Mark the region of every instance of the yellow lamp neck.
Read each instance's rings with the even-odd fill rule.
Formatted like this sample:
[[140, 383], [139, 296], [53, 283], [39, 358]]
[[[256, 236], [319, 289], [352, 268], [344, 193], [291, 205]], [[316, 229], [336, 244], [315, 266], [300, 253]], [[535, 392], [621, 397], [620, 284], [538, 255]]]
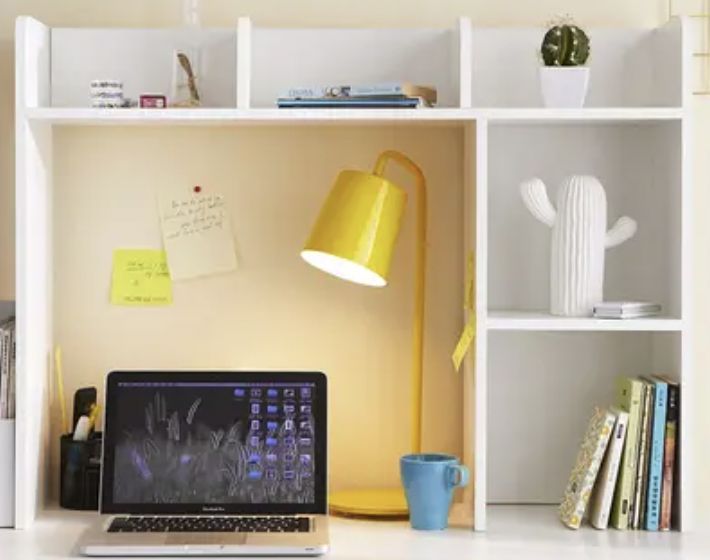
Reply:
[[374, 167], [373, 173], [379, 176], [383, 176], [387, 163], [391, 160], [396, 162], [416, 176], [417, 181], [423, 184], [425, 181], [424, 175], [421, 169], [409, 158], [403, 153], [393, 150], [388, 150], [383, 152], [379, 155]]
[[411, 452], [420, 453], [422, 449], [421, 435], [422, 427], [423, 350], [425, 297], [426, 271], [427, 194], [426, 189], [426, 181], [422, 170], [410, 159], [402, 153], [392, 150], [387, 150], [379, 155], [374, 167], [373, 173], [378, 176], [383, 176], [387, 163], [391, 160], [396, 162], [413, 174], [416, 179], [416, 266], [414, 299], [414, 309], [412, 343], [412, 363], [411, 382], [412, 388], [411, 417]]

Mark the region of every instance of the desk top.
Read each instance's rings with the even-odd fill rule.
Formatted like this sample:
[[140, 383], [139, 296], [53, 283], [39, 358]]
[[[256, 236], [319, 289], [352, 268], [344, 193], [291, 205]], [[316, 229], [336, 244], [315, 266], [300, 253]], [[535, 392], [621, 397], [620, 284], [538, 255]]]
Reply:
[[[421, 532], [411, 530], [406, 522], [374, 522], [333, 518], [331, 524], [331, 551], [325, 560], [417, 560], [421, 559], [448, 560], [463, 558], [474, 560], [548, 560], [552, 559], [579, 560], [601, 559], [608, 560], [706, 560], [710, 544], [710, 534], [655, 533], [640, 531], [597, 531], [587, 527], [577, 531], [568, 530], [556, 522], [555, 508], [536, 506], [489, 506], [489, 530], [485, 533], [474, 533], [460, 528], [439, 532]], [[4, 560], [52, 560], [76, 556], [75, 544], [82, 531], [91, 521], [94, 514], [53, 509], [45, 511], [31, 528], [24, 531], [0, 530], [0, 557]]]

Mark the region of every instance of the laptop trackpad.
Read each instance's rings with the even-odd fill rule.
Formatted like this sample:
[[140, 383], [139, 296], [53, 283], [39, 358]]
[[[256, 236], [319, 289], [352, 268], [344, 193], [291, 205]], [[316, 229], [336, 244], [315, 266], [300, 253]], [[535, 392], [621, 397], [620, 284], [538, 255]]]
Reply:
[[245, 544], [247, 536], [245, 533], [167, 533], [165, 544], [170, 545], [212, 545], [228, 543], [237, 545], [241, 544]]

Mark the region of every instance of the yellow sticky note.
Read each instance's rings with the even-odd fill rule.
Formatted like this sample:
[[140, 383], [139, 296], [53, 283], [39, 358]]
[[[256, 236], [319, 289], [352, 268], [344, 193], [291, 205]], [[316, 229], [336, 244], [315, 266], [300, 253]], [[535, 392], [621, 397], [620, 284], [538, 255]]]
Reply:
[[169, 273], [165, 251], [159, 250], [144, 250], [119, 249], [113, 252], [113, 269], [111, 293], [111, 303], [115, 305], [128, 306], [155, 306], [168, 305], [172, 303], [172, 285]]
[[474, 255], [471, 251], [467, 258], [465, 282], [464, 305], [464, 309], [469, 310], [474, 310]]
[[460, 336], [452, 355], [452, 361], [455, 369], [457, 372], [460, 368], [464, 358], [470, 347], [475, 337], [476, 323], [475, 315], [471, 314], [468, 322], [464, 328]]

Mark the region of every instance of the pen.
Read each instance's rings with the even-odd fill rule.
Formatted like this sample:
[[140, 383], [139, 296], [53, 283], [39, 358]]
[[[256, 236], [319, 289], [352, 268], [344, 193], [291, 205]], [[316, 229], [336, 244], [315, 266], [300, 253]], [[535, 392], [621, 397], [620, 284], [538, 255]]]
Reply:
[[96, 404], [92, 405], [88, 418], [89, 418], [90, 427], [93, 432], [96, 428], [96, 423], [99, 415], [100, 409], [100, 405]]

